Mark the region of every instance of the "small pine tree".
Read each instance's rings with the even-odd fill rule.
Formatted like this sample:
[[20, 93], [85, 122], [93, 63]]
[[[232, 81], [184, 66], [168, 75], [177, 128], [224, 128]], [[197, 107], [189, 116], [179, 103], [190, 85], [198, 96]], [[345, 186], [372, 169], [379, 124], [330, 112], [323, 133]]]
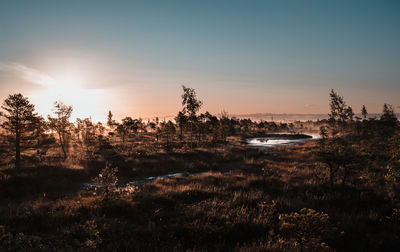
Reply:
[[114, 127], [115, 127], [117, 123], [116, 122], [113, 118], [113, 115], [111, 111], [109, 111], [107, 119], [107, 126], [112, 129], [114, 129]]
[[103, 186], [106, 199], [107, 198], [109, 198], [113, 189], [116, 185], [118, 181], [117, 172], [118, 174], [118, 167], [114, 166], [113, 166], [108, 162], [106, 162], [105, 166], [98, 175], [93, 181], [97, 184], [101, 186]]
[[361, 113], [364, 121], [365, 119], [366, 121], [368, 114], [368, 113], [365, 106], [364, 104], [361, 110]]

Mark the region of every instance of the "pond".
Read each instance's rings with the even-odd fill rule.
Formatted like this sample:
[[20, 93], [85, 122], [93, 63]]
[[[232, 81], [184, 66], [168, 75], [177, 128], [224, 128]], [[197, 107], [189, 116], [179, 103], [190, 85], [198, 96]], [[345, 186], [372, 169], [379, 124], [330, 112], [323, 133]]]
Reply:
[[308, 135], [304, 134], [270, 134], [263, 137], [259, 137], [251, 138], [246, 139], [247, 145], [247, 146], [252, 147], [267, 148], [277, 146], [293, 145], [306, 142], [306, 141], [311, 140], [319, 139], [319, 135], [313, 134]]

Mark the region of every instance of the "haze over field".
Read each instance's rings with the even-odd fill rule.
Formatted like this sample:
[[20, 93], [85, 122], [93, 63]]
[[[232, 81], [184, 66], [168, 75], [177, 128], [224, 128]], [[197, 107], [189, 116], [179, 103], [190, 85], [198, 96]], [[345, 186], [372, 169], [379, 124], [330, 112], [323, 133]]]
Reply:
[[0, 99], [4, 100], [7, 94], [21, 92], [30, 97], [39, 112], [44, 115], [51, 113], [52, 103], [60, 99], [78, 109], [74, 110], [73, 118], [92, 116], [94, 120], [105, 121], [108, 110], [112, 110], [118, 120], [128, 115], [142, 118], [172, 116], [180, 107], [179, 96], [181, 85], [188, 85], [196, 89], [200, 97], [208, 98], [203, 110], [216, 114], [225, 109], [231, 114], [276, 113], [324, 114], [328, 113], [327, 94], [332, 87], [342, 93], [357, 113], [364, 103], [370, 112], [382, 112], [382, 103], [390, 103], [398, 110], [400, 89], [400, 5], [398, 1], [211, 1], [40, 1], [17, 1], [0, 2]]

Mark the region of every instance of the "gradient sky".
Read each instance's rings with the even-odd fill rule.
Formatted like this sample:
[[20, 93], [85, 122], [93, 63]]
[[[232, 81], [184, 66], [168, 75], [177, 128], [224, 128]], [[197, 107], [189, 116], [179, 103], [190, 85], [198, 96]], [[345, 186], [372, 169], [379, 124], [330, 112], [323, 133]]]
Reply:
[[92, 115], [95, 120], [104, 120], [110, 108], [118, 118], [125, 116], [140, 117], [167, 116], [176, 114], [181, 107], [181, 85], [193, 87], [204, 102], [204, 109], [217, 114], [223, 109], [233, 114], [265, 112], [280, 113], [327, 113], [329, 109], [329, 90], [334, 87], [357, 112], [364, 103], [370, 112], [380, 112], [385, 102], [393, 105], [398, 113], [400, 105], [400, 1], [338, 1], [235, 1], [231, 0], [195, 1], [40, 1], [0, 0], [0, 96], [2, 100], [10, 93], [21, 92], [30, 98], [42, 114], [50, 113], [51, 103], [59, 98], [75, 107], [75, 116], [84, 117]]

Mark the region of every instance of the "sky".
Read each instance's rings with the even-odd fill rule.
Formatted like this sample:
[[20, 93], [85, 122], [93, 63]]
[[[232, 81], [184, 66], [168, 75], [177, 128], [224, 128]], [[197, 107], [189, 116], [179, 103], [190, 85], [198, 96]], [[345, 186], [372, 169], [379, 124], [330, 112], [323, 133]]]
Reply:
[[217, 0], [207, 1], [130, 1], [88, 0], [84, 1], [0, 0], [0, 99], [4, 100], [11, 93], [21, 93], [28, 97], [42, 115], [52, 113], [52, 103], [58, 99], [74, 107], [74, 117], [91, 117], [98, 121], [104, 121], [110, 109], [118, 120], [126, 116], [148, 118], [175, 115], [181, 108], [182, 85], [194, 88], [204, 104], [202, 110], [217, 114], [224, 110], [231, 114], [262, 113], [329, 113], [329, 90], [334, 88], [357, 113], [364, 103], [370, 112], [380, 112], [384, 103], [392, 104], [396, 111], [400, 111], [400, 1], [377, 0], [347, 1], [302, 1], [298, 0], [256, 1]]

